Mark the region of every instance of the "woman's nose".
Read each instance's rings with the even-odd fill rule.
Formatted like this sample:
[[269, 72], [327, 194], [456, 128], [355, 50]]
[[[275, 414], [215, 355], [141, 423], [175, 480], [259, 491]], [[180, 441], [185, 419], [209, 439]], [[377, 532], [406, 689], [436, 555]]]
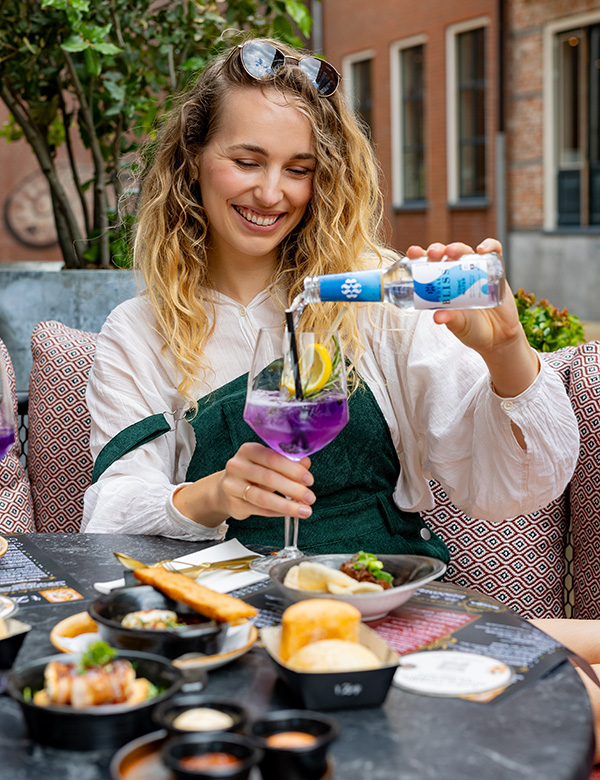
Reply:
[[272, 206], [280, 202], [283, 196], [281, 181], [280, 177], [278, 173], [265, 172], [261, 177], [255, 188], [255, 194], [259, 202], [266, 206]]

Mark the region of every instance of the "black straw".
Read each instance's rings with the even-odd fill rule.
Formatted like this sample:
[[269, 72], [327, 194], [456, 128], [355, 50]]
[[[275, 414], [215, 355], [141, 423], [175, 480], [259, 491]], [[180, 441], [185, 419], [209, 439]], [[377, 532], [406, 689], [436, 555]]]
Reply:
[[290, 335], [292, 366], [296, 395], [297, 400], [303, 400], [303, 394], [300, 374], [298, 353], [295, 329], [294, 318], [292, 310], [288, 308], [285, 312], [287, 329]]

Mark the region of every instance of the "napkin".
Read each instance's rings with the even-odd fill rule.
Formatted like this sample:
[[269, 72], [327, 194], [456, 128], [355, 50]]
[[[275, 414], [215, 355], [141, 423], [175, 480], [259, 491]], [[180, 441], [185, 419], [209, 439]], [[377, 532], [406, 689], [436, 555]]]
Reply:
[[[227, 593], [265, 580], [269, 576], [250, 570], [246, 570], [239, 572], [220, 569], [199, 574], [197, 581], [201, 584], [220, 593]], [[179, 563], [182, 567], [203, 562], [216, 562], [251, 555], [252, 551], [247, 548], [235, 538], [219, 544], [189, 554], [175, 559], [175, 563]], [[101, 593], [107, 594], [112, 589], [125, 586], [125, 580], [121, 578], [113, 581], [95, 583], [94, 588]]]

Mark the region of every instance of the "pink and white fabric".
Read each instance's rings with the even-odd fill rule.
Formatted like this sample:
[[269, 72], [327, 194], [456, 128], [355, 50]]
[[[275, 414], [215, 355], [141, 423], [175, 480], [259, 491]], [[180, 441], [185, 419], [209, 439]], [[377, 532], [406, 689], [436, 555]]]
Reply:
[[83, 495], [90, 483], [93, 464], [89, 448], [90, 421], [85, 399], [87, 380], [94, 358], [97, 334], [72, 328], [55, 321], [44, 321], [35, 326], [31, 339], [33, 362], [30, 378], [29, 397], [29, 443], [28, 466], [34, 504], [36, 531], [41, 532], [79, 532], [83, 508]]
[[571, 365], [570, 397], [578, 421], [580, 432], [580, 453], [575, 473], [570, 485], [574, 558], [573, 562], [575, 589], [575, 600], [574, 617], [585, 619], [600, 619], [600, 341], [593, 341], [579, 347]]
[[[34, 515], [29, 480], [20, 459], [20, 443], [17, 426], [15, 424], [15, 445], [10, 451], [0, 462], [0, 532], [5, 534], [35, 532]], [[0, 351], [6, 366], [12, 393], [13, 407], [16, 421], [17, 405], [17, 400], [15, 388], [15, 377], [11, 359], [4, 343], [0, 339]]]

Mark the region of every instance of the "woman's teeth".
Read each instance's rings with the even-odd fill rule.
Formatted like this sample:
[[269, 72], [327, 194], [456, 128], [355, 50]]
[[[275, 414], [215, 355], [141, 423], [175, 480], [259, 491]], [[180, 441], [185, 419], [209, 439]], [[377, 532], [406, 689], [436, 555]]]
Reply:
[[259, 216], [247, 211], [242, 210], [238, 207], [235, 207], [236, 211], [248, 221], [260, 226], [270, 226], [274, 224], [278, 219], [279, 215], [267, 217]]

